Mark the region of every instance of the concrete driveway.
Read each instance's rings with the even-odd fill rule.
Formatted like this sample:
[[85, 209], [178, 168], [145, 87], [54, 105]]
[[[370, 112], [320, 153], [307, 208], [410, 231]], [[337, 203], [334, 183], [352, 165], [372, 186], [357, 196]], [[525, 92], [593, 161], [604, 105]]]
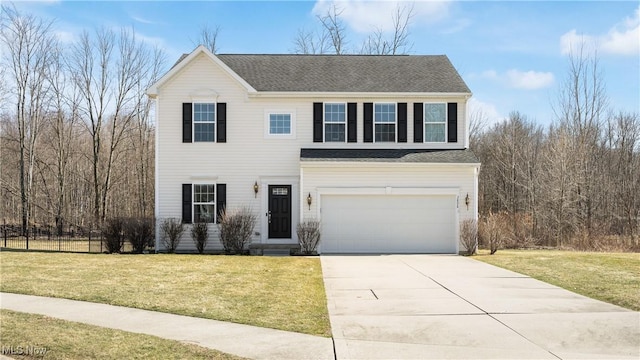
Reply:
[[501, 269], [466, 257], [445, 255], [380, 255], [376, 256], [321, 256], [322, 265], [337, 359], [559, 359], [640, 359], [640, 313], [588, 298], [517, 273]]

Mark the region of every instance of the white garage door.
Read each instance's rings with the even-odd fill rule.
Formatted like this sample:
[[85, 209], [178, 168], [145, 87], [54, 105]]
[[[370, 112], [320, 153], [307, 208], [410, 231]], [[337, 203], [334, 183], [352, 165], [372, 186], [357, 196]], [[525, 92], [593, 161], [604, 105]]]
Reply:
[[323, 195], [321, 201], [322, 230], [321, 251], [325, 253], [456, 253], [456, 209], [455, 196], [447, 195], [409, 196], [387, 195]]

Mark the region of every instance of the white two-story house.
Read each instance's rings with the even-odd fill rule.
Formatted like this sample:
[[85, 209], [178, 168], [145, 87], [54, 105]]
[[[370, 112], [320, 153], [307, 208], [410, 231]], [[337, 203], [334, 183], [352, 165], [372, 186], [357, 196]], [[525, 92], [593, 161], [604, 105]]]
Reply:
[[[215, 215], [225, 208], [249, 207], [258, 217], [252, 244], [297, 244], [296, 225], [305, 219], [321, 220], [322, 237], [318, 253], [457, 253], [464, 250], [459, 241], [459, 225], [462, 219], [477, 219], [477, 188], [479, 161], [468, 148], [469, 132], [467, 105], [471, 92], [446, 56], [274, 55], [215, 55], [202, 46], [180, 59], [176, 65], [147, 91], [156, 102], [156, 219], [178, 217], [186, 224], [207, 219], [211, 222], [208, 251], [222, 251]], [[177, 251], [188, 252], [196, 250], [187, 230]], [[163, 251], [159, 232], [156, 237], [156, 250]]]

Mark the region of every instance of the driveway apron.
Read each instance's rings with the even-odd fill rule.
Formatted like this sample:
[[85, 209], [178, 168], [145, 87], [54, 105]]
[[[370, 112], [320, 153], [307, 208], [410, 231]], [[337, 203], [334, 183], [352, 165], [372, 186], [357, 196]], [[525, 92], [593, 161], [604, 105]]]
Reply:
[[403, 255], [341, 256], [321, 256], [326, 293], [337, 359], [612, 359], [640, 359], [640, 313], [588, 298], [526, 276], [461, 256], [445, 255]]

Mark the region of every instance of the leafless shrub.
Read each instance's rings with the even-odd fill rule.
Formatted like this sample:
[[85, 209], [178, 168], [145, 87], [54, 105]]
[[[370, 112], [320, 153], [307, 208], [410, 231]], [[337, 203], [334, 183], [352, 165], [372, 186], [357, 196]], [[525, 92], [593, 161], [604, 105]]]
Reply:
[[311, 220], [306, 220], [298, 224], [296, 230], [298, 238], [299, 243], [303, 254], [312, 254], [316, 249], [320, 241], [321, 236], [320, 225], [320, 221], [313, 219], [309, 219]]
[[235, 254], [243, 254], [246, 252], [246, 248], [250, 242], [253, 231], [257, 221], [256, 216], [252, 213], [251, 208], [243, 207], [236, 210], [225, 210], [222, 215], [219, 224], [221, 242], [225, 250], [225, 252]]
[[465, 248], [468, 256], [474, 255], [476, 253], [478, 244], [478, 230], [477, 221], [474, 219], [466, 219], [461, 222], [460, 227], [460, 237], [461, 241]]
[[184, 231], [184, 227], [180, 219], [176, 218], [166, 218], [161, 222], [160, 229], [163, 234], [162, 238], [163, 244], [168, 253], [174, 253], [180, 243], [181, 237]]
[[192, 225], [191, 234], [193, 240], [196, 246], [197, 250], [199, 254], [203, 254], [205, 248], [208, 241], [208, 224], [204, 222], [197, 222]]
[[495, 254], [498, 250], [503, 247], [504, 239], [504, 235], [497, 215], [491, 213], [482, 220], [479, 229], [480, 236], [485, 244], [489, 246], [490, 252], [491, 255]]
[[106, 249], [107, 253], [120, 253], [124, 245], [125, 238], [124, 233], [124, 220], [121, 218], [111, 218], [106, 220], [102, 230], [105, 241]]
[[123, 223], [123, 227], [125, 238], [131, 243], [134, 253], [142, 254], [146, 247], [153, 247], [154, 231], [154, 226], [152, 218], [138, 218], [132, 218], [126, 219]]

